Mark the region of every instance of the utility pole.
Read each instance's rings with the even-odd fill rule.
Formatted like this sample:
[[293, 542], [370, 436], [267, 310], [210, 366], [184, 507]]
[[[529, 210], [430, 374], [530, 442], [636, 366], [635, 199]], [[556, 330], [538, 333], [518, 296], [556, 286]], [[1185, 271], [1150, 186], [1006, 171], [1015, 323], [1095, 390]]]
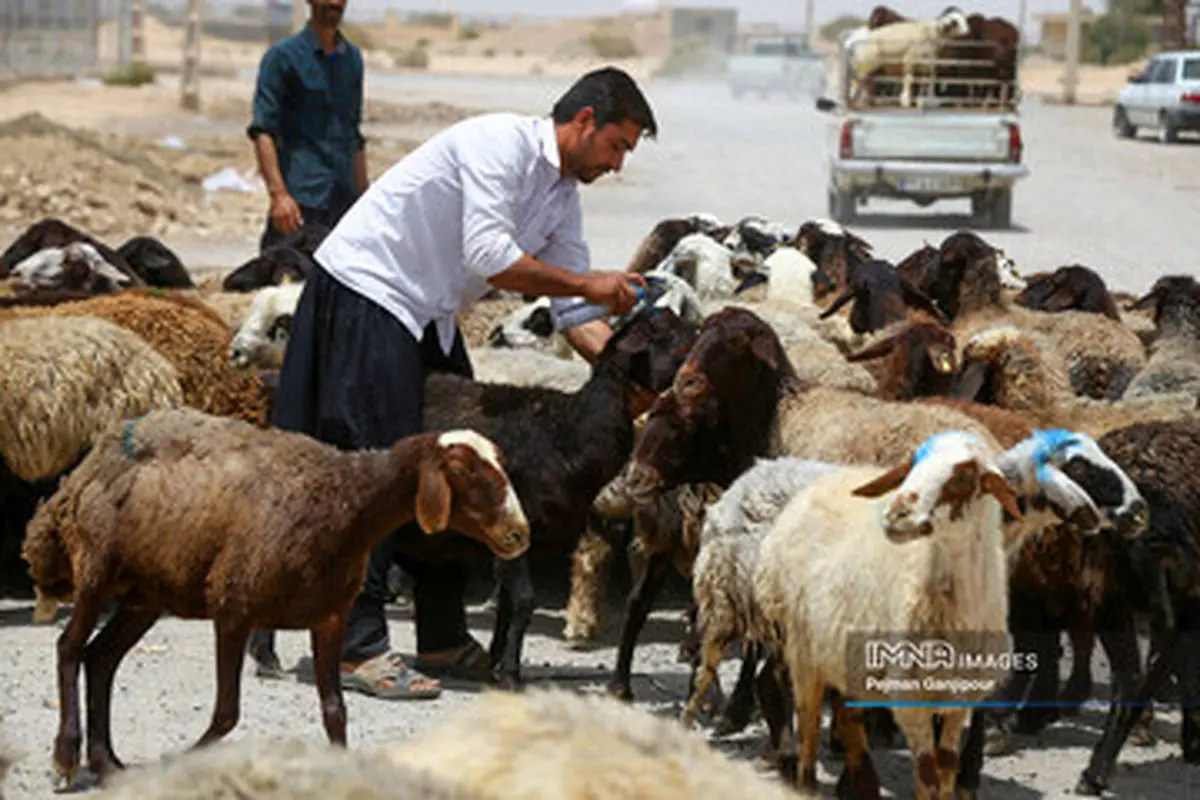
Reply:
[[1019, 38], [1019, 47], [1024, 47], [1025, 43], [1025, 35], [1027, 16], [1027, 0], [1020, 0], [1018, 8], [1018, 17], [1017, 26]]
[[1062, 80], [1063, 88], [1063, 102], [1068, 105], [1074, 105], [1076, 101], [1076, 92], [1078, 84], [1078, 73], [1081, 45], [1081, 30], [1082, 0], [1070, 0], [1070, 6], [1067, 26], [1066, 47], [1066, 59], [1064, 72]]
[[1163, 0], [1162, 48], [1164, 51], [1185, 49], [1187, 45], [1187, 0]]
[[292, 12], [292, 32], [295, 33], [300, 31], [307, 23], [307, 17], [304, 0], [291, 0]]
[[131, 43], [132, 13], [131, 0], [119, 0], [116, 13], [117, 19], [117, 54], [116, 61], [118, 66], [123, 67], [128, 66], [131, 60]]
[[809, 49], [815, 49], [817, 37], [814, 27], [814, 4], [815, 0], [806, 0], [805, 13], [805, 30], [808, 41]]
[[199, 95], [200, 46], [201, 32], [200, 9], [201, 0], [188, 0], [185, 33], [181, 87], [181, 105], [185, 110], [198, 111], [200, 106]]
[[146, 63], [145, 30], [146, 0], [132, 0], [130, 15], [131, 33], [131, 60], [135, 63]]

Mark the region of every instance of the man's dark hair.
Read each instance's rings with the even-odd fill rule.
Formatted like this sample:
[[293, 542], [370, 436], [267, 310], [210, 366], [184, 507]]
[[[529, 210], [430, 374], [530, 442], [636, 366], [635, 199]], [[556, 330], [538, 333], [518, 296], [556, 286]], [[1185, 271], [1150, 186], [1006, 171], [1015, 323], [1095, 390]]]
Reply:
[[643, 135], [653, 139], [657, 133], [657, 123], [647, 100], [631, 76], [619, 68], [604, 67], [585, 74], [563, 94], [552, 108], [552, 119], [557, 124], [567, 123], [583, 108], [591, 107], [594, 111], [596, 128], [601, 128], [608, 124], [629, 120], [639, 125], [643, 130]]

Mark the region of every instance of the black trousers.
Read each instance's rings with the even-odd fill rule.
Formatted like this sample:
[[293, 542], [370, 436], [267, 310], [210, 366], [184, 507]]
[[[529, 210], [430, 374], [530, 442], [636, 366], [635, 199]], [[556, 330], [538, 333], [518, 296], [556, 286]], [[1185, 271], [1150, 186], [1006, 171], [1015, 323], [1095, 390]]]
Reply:
[[[474, 376], [460, 332], [448, 357], [441, 351], [433, 325], [427, 327], [419, 343], [397, 319], [379, 305], [349, 289], [318, 267], [305, 283], [292, 322], [271, 420], [276, 427], [302, 432], [343, 449], [389, 447], [399, 439], [421, 431], [424, 377], [435, 370]], [[467, 578], [466, 566], [451, 562], [428, 563], [395, 553], [401, 537], [425, 536], [414, 522], [383, 540], [371, 554], [363, 589], [350, 612], [343, 654], [344, 661], [359, 661], [382, 654], [390, 648], [385, 613], [388, 568], [394, 559], [413, 578], [418, 653], [461, 647], [468, 639], [464, 600]]]
[[[333, 228], [356, 200], [343, 191], [335, 188], [328, 205], [324, 207], [317, 207], [298, 205], [305, 224], [317, 224], [329, 229]], [[263, 233], [260, 238], [260, 252], [284, 240], [286, 236], [276, 229], [273, 222], [268, 215]]]

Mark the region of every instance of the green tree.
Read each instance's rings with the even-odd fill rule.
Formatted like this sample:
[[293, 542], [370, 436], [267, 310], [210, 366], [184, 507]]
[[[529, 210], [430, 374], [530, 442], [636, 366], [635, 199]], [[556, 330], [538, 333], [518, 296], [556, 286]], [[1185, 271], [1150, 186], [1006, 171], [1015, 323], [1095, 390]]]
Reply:
[[1081, 51], [1081, 60], [1085, 63], [1108, 65], [1126, 64], [1139, 59], [1145, 55], [1151, 39], [1149, 26], [1128, 12], [1119, 11], [1098, 16], [1084, 30]]
[[852, 15], [843, 15], [833, 20], [820, 28], [819, 33], [821, 38], [830, 41], [837, 41], [842, 33], [862, 26], [866, 24], [866, 20]]

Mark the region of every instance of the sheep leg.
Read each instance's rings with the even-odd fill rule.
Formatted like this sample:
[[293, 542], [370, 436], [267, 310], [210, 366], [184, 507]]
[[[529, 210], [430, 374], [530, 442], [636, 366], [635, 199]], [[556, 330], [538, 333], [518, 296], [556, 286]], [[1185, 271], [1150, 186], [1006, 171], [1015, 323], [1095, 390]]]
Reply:
[[88, 637], [99, 617], [101, 610], [101, 598], [93, 591], [81, 587], [76, 590], [75, 605], [71, 616], [57, 642], [58, 686], [60, 709], [60, 720], [54, 748], [53, 765], [56, 774], [55, 783], [61, 787], [69, 786], [79, 766], [81, 745], [79, 697], [78, 689], [79, 671]]
[[[1058, 667], [1062, 653], [1058, 627], [1047, 625], [1028, 638], [1038, 658], [1037, 668], [1033, 674], [1027, 704], [1021, 707], [1016, 714], [1016, 731], [1025, 734], [1035, 734], [1059, 719], [1059, 712], [1054, 704], [1058, 699], [1059, 671]], [[1021, 683], [1025, 673], [1015, 672], [1014, 683]], [[1018, 696], [1011, 698], [1016, 701], [1022, 699]]]
[[954, 800], [958, 773], [960, 764], [959, 753], [963, 729], [970, 711], [964, 708], [946, 709], [942, 714], [942, 726], [936, 752], [936, 761], [938, 777], [938, 793], [941, 800]]
[[240, 710], [240, 681], [246, 645], [251, 631], [249, 626], [242, 624], [233, 625], [220, 621], [214, 621], [216, 644], [216, 677], [217, 681], [216, 700], [209, 727], [190, 749], [196, 750], [217, 742], [230, 732], [238, 722]]
[[111, 740], [111, 700], [113, 684], [119, 664], [136, 643], [141, 640], [159, 618], [159, 611], [151, 609], [132, 610], [122, 605], [85, 648], [84, 660], [87, 712], [88, 768], [102, 778], [114, 771], [124, 769], [124, 765], [115, 754]]
[[790, 709], [794, 706], [790, 693], [790, 679], [785, 666], [775, 657], [768, 655], [755, 683], [757, 700], [768, 728], [768, 755], [784, 780], [794, 784], [797, 777], [794, 742], [790, 740], [792, 732]]
[[1071, 673], [1060, 695], [1064, 705], [1060, 712], [1066, 715], [1073, 715], [1077, 713], [1080, 705], [1092, 696], [1093, 679], [1091, 672], [1091, 662], [1095, 644], [1095, 633], [1091, 625], [1081, 619], [1069, 623], [1068, 630], [1072, 653], [1072, 668]]
[[346, 730], [347, 717], [340, 678], [340, 660], [345, 637], [348, 609], [344, 613], [333, 615], [311, 629], [310, 635], [316, 684], [321, 707], [323, 726], [332, 745], [344, 747], [347, 743]]
[[589, 525], [584, 535], [580, 540], [572, 555], [570, 594], [567, 605], [564, 636], [569, 647], [578, 648], [594, 637], [599, 623], [600, 594], [606, 584], [613, 551], [612, 545]]
[[798, 765], [796, 787], [807, 793], [816, 794], [818, 789], [816, 773], [816, 758], [819, 739], [824, 695], [824, 686], [822, 682], [806, 676], [799, 676], [793, 671], [793, 696], [796, 718], [796, 749]]
[[[1113, 686], [1109, 718], [1106, 722], [1106, 730], [1113, 720], [1113, 709], [1128, 702], [1141, 682], [1143, 673], [1138, 642], [1132, 614], [1128, 610], [1116, 609], [1109, 612], [1100, 618], [1101, 629], [1100, 640], [1110, 664]], [[1149, 724], [1153, 717], [1153, 705], [1150, 701], [1145, 709], [1140, 709], [1130, 737], [1136, 746], [1146, 746], [1154, 743], [1156, 738], [1150, 729]]]
[[956, 785], [957, 797], [961, 800], [974, 797], [980, 784], [984, 755], [985, 733], [985, 711], [978, 707], [971, 710], [967, 735], [960, 753], [958, 773], [956, 777]]
[[837, 796], [849, 798], [881, 798], [881, 784], [869, 752], [869, 746], [861, 708], [847, 707], [845, 695], [835, 691], [833, 698], [833, 726], [837, 731], [845, 749], [844, 768], [836, 787]]
[[684, 727], [691, 728], [695, 714], [701, 701], [715, 678], [722, 654], [729, 641], [727, 637], [719, 635], [706, 635], [702, 648], [695, 683], [681, 716], [681, 721]]
[[635, 586], [628, 599], [626, 613], [621, 634], [615, 671], [608, 688], [612, 695], [627, 701], [634, 699], [630, 683], [633, 654], [637, 637], [643, 627], [654, 601], [664, 585], [671, 565], [669, 555], [660, 553], [651, 556], [641, 579]]
[[[892, 710], [897, 723], [903, 733], [912, 754], [914, 774], [914, 797], [918, 800], [931, 800], [939, 795], [939, 768], [935, 750], [933, 726], [933, 716], [929, 710], [913, 707], [897, 707]], [[953, 789], [953, 780], [949, 786]]]
[[[1124, 743], [1141, 719], [1143, 710], [1168, 681], [1172, 672], [1178, 668], [1183, 658], [1182, 649], [1177, 640], [1170, 643], [1162, 655], [1149, 670], [1143, 683], [1132, 702], [1127, 702], [1128, 695], [1118, 694], [1123, 690], [1120, 684], [1115, 685], [1113, 700], [1102, 736], [1094, 747], [1091, 757], [1075, 788], [1077, 794], [1098, 796], [1109, 787], [1109, 782], [1115, 761]], [[1102, 632], [1101, 641], [1107, 652], [1106, 637]], [[1114, 663], [1114, 679], [1116, 674]]]
[[720, 719], [716, 727], [716, 732], [721, 735], [730, 735], [741, 731], [749, 724], [755, 705], [753, 689], [758, 659], [757, 646], [749, 645], [744, 648], [741, 667], [734, 689], [725, 705]]
[[512, 691], [519, 689], [521, 681], [520, 674], [521, 652], [525, 635], [533, 616], [535, 600], [534, 589], [527, 555], [506, 563], [504, 586], [501, 592], [501, 610], [507, 603], [510, 620], [506, 636], [502, 639], [503, 649], [500, 663], [494, 667], [494, 676], [500, 688]]

